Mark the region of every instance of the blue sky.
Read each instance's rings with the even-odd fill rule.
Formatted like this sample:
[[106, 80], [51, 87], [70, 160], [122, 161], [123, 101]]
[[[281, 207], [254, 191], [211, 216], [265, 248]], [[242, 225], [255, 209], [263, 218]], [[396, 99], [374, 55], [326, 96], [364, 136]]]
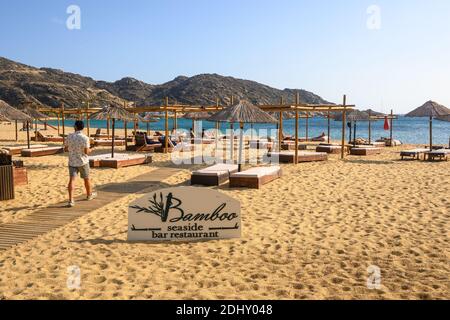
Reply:
[[[115, 81], [125, 76], [131, 76], [150, 83], [160, 83], [168, 81], [179, 75], [190, 76], [201, 73], [215, 73], [253, 80], [279, 88], [303, 88], [314, 92], [331, 101], [339, 102], [344, 93], [360, 108], [370, 107], [386, 112], [392, 107], [397, 112], [408, 112], [431, 98], [450, 107], [450, 40], [450, 0], [382, 0], [343, 0], [339, 1], [321, 0], [125, 0], [42, 0], [38, 1], [20, 0], [0, 0], [0, 55], [29, 65], [53, 67], [89, 76], [99, 80]], [[81, 30], [66, 29], [67, 7], [73, 3], [81, 8]], [[381, 30], [371, 30], [366, 26], [370, 15], [366, 12], [370, 5], [377, 5], [381, 10]]]

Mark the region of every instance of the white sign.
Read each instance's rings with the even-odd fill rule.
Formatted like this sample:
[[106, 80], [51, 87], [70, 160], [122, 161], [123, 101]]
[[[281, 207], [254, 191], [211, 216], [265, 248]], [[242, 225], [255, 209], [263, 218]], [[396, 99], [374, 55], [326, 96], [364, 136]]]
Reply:
[[156, 191], [146, 195], [142, 198], [135, 201], [129, 205], [128, 218], [129, 222], [128, 241], [189, 241], [237, 238], [241, 237], [241, 227], [240, 204], [237, 200], [217, 191], [205, 188], [179, 187]]

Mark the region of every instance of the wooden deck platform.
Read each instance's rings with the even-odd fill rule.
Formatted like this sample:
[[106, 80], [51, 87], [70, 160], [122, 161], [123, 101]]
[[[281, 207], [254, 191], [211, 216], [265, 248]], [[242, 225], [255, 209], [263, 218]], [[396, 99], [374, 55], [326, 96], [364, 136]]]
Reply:
[[0, 224], [0, 251], [5, 250], [38, 237], [67, 224], [86, 214], [103, 207], [130, 194], [148, 192], [162, 188], [157, 184], [178, 172], [180, 170], [173, 168], [158, 168], [158, 169], [123, 183], [111, 184], [101, 186], [97, 188], [98, 196], [94, 201], [83, 201], [84, 197], [79, 200], [74, 208], [68, 208], [66, 202], [57, 204], [34, 212], [28, 215], [19, 221], [14, 223]]

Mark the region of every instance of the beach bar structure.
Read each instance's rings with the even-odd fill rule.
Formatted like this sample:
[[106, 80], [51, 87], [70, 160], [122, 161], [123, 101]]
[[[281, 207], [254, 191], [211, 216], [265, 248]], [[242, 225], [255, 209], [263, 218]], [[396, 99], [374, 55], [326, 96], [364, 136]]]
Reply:
[[369, 118], [368, 122], [369, 124], [368, 128], [369, 136], [369, 145], [372, 141], [372, 127], [371, 125], [373, 121], [375, 121], [388, 120], [389, 122], [390, 144], [391, 147], [394, 146], [393, 139], [393, 128], [394, 120], [398, 120], [398, 115], [394, 114], [393, 110], [392, 109], [389, 115], [381, 115], [377, 116], [371, 114], [371, 111], [369, 111]]
[[[267, 105], [256, 105], [261, 109], [272, 114], [277, 113], [279, 133], [278, 140], [280, 146], [283, 141], [283, 128], [284, 114], [288, 113], [292, 114], [295, 119], [295, 159], [298, 160], [299, 138], [299, 120], [302, 118], [310, 118], [310, 115], [327, 113], [328, 114], [341, 112], [343, 114], [341, 145], [342, 143], [341, 158], [345, 158], [345, 141], [346, 119], [346, 113], [354, 110], [355, 106], [347, 104], [347, 97], [344, 95], [342, 104], [338, 105], [332, 104], [312, 104], [300, 103], [300, 97], [297, 92], [294, 103], [286, 103], [281, 98], [279, 104]], [[205, 106], [177, 104], [170, 104], [167, 96], [161, 106], [135, 106], [126, 108], [127, 111], [134, 114], [143, 114], [149, 112], [162, 114], [161, 118], [164, 119], [165, 143], [163, 147], [163, 152], [166, 153], [170, 151], [169, 142], [168, 138], [170, 134], [169, 125], [169, 119], [174, 118], [174, 129], [176, 129], [177, 118], [180, 113], [202, 113], [209, 112], [213, 113], [229, 106], [221, 106], [218, 98], [216, 104]], [[101, 108], [92, 108], [89, 104], [85, 104], [85, 108], [65, 109], [63, 102], [59, 109], [49, 108], [40, 108], [39, 111], [46, 113], [58, 113], [62, 121], [62, 135], [65, 136], [65, 129], [64, 120], [67, 115], [79, 115], [79, 118], [83, 118], [87, 119], [87, 128], [89, 132], [89, 118], [91, 114], [98, 112]], [[328, 132], [330, 132], [330, 125], [328, 121]], [[235, 97], [231, 97], [232, 102]]]
[[[354, 110], [355, 106], [353, 105], [347, 105], [347, 98], [345, 94], [343, 97], [343, 102], [341, 105], [327, 104], [310, 104], [300, 103], [300, 98], [298, 93], [297, 93], [294, 104], [287, 104], [281, 103], [278, 105], [259, 105], [258, 107], [267, 112], [271, 113], [278, 112], [279, 114], [278, 118], [279, 124], [278, 123], [279, 131], [278, 142], [280, 146], [283, 140], [283, 121], [284, 119], [283, 114], [286, 112], [295, 113], [295, 136], [294, 140], [295, 144], [295, 163], [298, 163], [299, 145], [299, 120], [302, 113], [307, 115], [307, 119], [309, 119], [310, 115], [318, 113], [327, 113], [328, 115], [332, 113], [342, 113], [342, 126], [341, 149], [341, 158], [345, 158], [345, 142], [346, 120], [346, 113]], [[328, 120], [328, 131], [330, 136], [330, 120]]]

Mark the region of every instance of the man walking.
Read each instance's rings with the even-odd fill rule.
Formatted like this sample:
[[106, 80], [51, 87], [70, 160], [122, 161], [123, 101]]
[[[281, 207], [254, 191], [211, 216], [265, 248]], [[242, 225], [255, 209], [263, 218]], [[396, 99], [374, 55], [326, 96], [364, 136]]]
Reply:
[[89, 138], [83, 134], [84, 126], [83, 121], [76, 121], [74, 126], [75, 132], [68, 135], [65, 141], [65, 151], [69, 153], [69, 174], [70, 178], [68, 187], [69, 197], [68, 207], [75, 207], [75, 202], [73, 196], [75, 180], [79, 173], [84, 182], [88, 201], [95, 199], [97, 195], [92, 189], [89, 173], [90, 173], [89, 160], [88, 156], [91, 152]]

